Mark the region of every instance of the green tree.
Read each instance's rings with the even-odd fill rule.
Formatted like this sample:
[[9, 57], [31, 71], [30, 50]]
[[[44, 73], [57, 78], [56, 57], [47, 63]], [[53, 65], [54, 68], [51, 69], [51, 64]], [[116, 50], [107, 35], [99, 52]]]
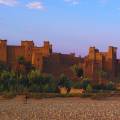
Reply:
[[28, 74], [28, 78], [30, 86], [30, 90], [34, 91], [35, 92], [55, 92], [56, 90], [57, 84], [53, 77], [54, 76], [48, 75], [44, 75], [40, 73], [41, 72], [37, 70], [33, 70]]
[[17, 72], [20, 74], [21, 73], [25, 75], [27, 75], [30, 71], [35, 70], [35, 68], [30, 61], [26, 61], [24, 57], [23, 56], [19, 56], [17, 59], [18, 66], [17, 67]]
[[78, 77], [83, 77], [83, 69], [81, 68], [77, 65], [73, 65], [71, 68], [74, 74]]
[[59, 79], [58, 86], [62, 87], [66, 87], [67, 89], [68, 94], [69, 93], [71, 89], [72, 85], [72, 82], [66, 75], [62, 74], [61, 75]]
[[16, 73], [18, 76], [18, 78], [21, 73], [24, 74], [25, 74], [25, 65], [24, 67], [25, 63], [25, 58], [23, 56], [19, 56], [17, 59], [17, 62]]
[[0, 75], [0, 82], [3, 86], [3, 89], [7, 91], [9, 91], [12, 84], [11, 83], [12, 79], [13, 81], [12, 77], [12, 74], [11, 73], [7, 71], [3, 71]]
[[40, 92], [41, 90], [41, 81], [39, 80], [43, 79], [39, 71], [35, 70], [31, 70], [33, 71], [29, 72], [27, 76], [29, 81], [29, 87], [30, 91], [35, 92]]
[[24, 65], [25, 61], [25, 58], [23, 56], [19, 56], [17, 59], [18, 64], [23, 65]]
[[27, 75], [30, 71], [35, 70], [35, 68], [32, 64], [31, 62], [27, 61], [25, 61], [24, 64], [25, 70]]
[[44, 83], [43, 84], [44, 88], [44, 92], [56, 92], [57, 88], [57, 83], [53, 76], [51, 75], [45, 75], [43, 76], [44, 78]]
[[83, 89], [86, 90], [87, 86], [91, 83], [90, 82], [88, 78], [84, 78], [82, 82], [81, 83]]

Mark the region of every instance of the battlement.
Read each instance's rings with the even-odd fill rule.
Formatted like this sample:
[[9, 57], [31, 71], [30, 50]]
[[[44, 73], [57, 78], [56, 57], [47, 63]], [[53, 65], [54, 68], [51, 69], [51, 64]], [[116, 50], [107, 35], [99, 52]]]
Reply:
[[108, 51], [107, 58], [110, 59], [116, 59], [117, 57], [117, 47], [109, 46]]
[[34, 42], [33, 41], [25, 40], [23, 41], [21, 41], [21, 46], [34, 46]]
[[44, 41], [44, 46], [49, 46], [50, 45], [49, 41]]
[[108, 51], [106, 52], [101, 52], [97, 49], [94, 47], [90, 47], [89, 50], [89, 54], [88, 55], [90, 60], [102, 60], [102, 57], [105, 57], [103, 58], [108, 60], [109, 59], [117, 59], [117, 47], [109, 46]]
[[100, 51], [94, 47], [90, 47], [89, 49], [89, 53], [95, 53]]
[[109, 48], [108, 52], [112, 52], [116, 53], [117, 51], [117, 47], [109, 46]]
[[7, 40], [0, 39], [0, 46], [7, 46]]
[[49, 41], [44, 41], [44, 44], [43, 49], [45, 50], [42, 50], [46, 53], [47, 52], [48, 54], [48, 51], [51, 55], [52, 51], [52, 43], [51, 45]]
[[4, 40], [0, 39], [0, 61], [5, 62], [6, 64], [7, 60], [7, 40]]
[[52, 49], [52, 46], [49, 41], [44, 41], [44, 46], [45, 48], [49, 48]]

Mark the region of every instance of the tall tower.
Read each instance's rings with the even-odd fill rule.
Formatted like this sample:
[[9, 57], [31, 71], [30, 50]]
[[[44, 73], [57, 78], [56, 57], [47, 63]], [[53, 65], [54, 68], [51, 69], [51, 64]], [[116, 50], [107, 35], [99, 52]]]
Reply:
[[0, 61], [3, 62], [7, 63], [7, 40], [1, 40], [0, 38]]
[[44, 41], [44, 54], [45, 56], [49, 56], [52, 52], [52, 45], [48, 42], [50, 41]]
[[95, 60], [95, 54], [96, 50], [95, 47], [90, 47], [89, 50], [89, 60]]
[[115, 47], [109, 46], [107, 57], [107, 68], [110, 73], [111, 73], [110, 76], [112, 78], [114, 78], [116, 74], [116, 69], [117, 65], [116, 67], [117, 63], [117, 48]]
[[32, 60], [32, 54], [34, 46], [34, 42], [33, 41], [29, 41], [25, 40], [26, 41], [21, 41], [21, 47], [22, 45], [25, 49], [25, 56], [24, 56], [26, 60], [31, 62]]
[[117, 47], [115, 47], [109, 46], [108, 53], [108, 57], [107, 55], [108, 59], [114, 60], [117, 59]]

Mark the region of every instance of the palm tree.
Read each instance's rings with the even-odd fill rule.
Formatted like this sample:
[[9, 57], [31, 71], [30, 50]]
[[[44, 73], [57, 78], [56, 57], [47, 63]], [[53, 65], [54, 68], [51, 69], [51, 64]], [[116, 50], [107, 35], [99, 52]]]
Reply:
[[35, 70], [35, 67], [30, 63], [32, 62], [27, 61], [29, 62], [25, 61], [24, 64], [25, 70], [27, 75], [30, 71]]
[[16, 73], [18, 77], [18, 79], [21, 73], [24, 74], [25, 74], [25, 68], [24, 63], [25, 65], [25, 60], [23, 56], [19, 56], [17, 59], [17, 60]]
[[81, 68], [77, 65], [73, 65], [71, 68], [73, 72], [76, 76], [80, 78], [81, 77], [83, 77], [83, 69]]
[[61, 74], [59, 79], [58, 86], [59, 87], [66, 87], [67, 91], [67, 93], [69, 93], [71, 89], [72, 85], [72, 81], [66, 76], [67, 75]]
[[18, 64], [23, 65], [25, 62], [25, 58], [23, 56], [19, 56], [17, 59]]

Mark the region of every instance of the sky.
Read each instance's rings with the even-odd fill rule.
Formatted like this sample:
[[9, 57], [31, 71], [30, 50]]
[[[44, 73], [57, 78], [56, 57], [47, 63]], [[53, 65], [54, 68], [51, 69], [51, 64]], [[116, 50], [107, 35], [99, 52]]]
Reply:
[[77, 56], [78, 55], [85, 56], [88, 52], [88, 48], [91, 46], [95, 46], [102, 51], [107, 51], [109, 46], [113, 46], [118, 47], [118, 57], [120, 57], [120, 0], [0, 0], [0, 39], [8, 39], [8, 44], [20, 44], [20, 40], [33, 40], [37, 46], [41, 46], [44, 40], [49, 40], [53, 45], [53, 52], [71, 53], [75, 52]]

